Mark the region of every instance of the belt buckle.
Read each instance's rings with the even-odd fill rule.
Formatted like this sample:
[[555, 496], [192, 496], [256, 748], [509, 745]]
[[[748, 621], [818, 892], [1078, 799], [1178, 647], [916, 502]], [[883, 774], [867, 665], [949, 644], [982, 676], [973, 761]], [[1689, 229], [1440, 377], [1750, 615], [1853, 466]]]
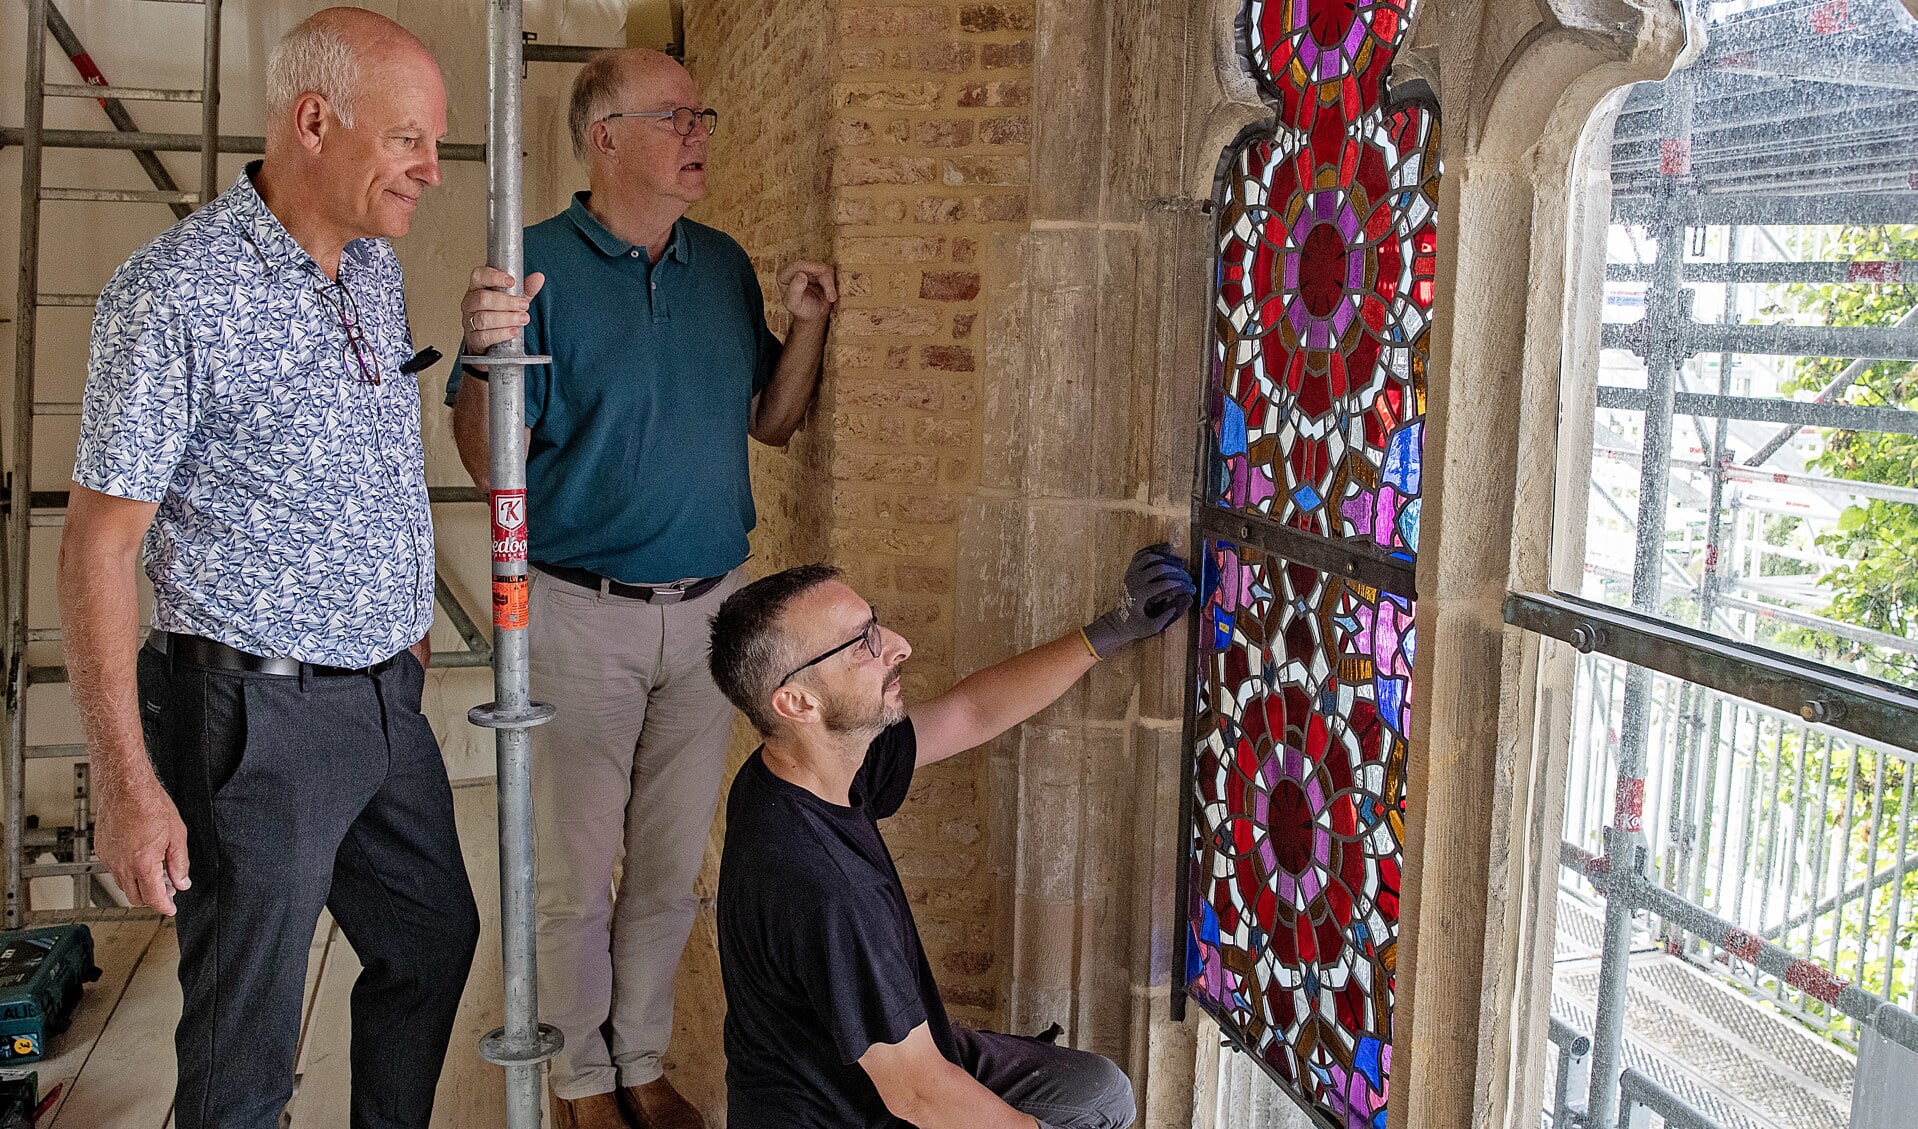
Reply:
[[683, 601], [691, 589], [703, 582], [705, 578], [693, 577], [678, 580], [665, 585], [648, 586], [651, 592], [649, 602], [661, 604], [670, 604]]

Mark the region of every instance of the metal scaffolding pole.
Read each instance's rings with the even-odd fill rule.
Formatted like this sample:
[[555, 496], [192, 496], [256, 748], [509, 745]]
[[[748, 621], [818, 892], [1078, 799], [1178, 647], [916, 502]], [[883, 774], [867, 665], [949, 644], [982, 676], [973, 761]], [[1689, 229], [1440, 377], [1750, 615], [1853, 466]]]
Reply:
[[46, 1], [29, 0], [23, 117], [26, 135], [22, 145], [20, 235], [17, 291], [16, 352], [10, 492], [4, 559], [7, 570], [7, 707], [5, 849], [7, 871], [4, 912], [4, 927], [17, 928], [22, 922], [24, 886], [21, 872], [24, 811], [26, 726], [24, 708], [27, 688], [26, 615], [30, 507], [23, 503], [30, 487], [34, 367], [35, 357], [42, 148], [39, 135], [44, 125]]
[[[1684, 359], [1679, 330], [1690, 320], [1689, 293], [1682, 284], [1686, 226], [1672, 206], [1689, 183], [1693, 88], [1692, 71], [1680, 70], [1668, 80], [1662, 148], [1664, 159], [1658, 199], [1663, 206], [1653, 224], [1656, 250], [1647, 297], [1643, 342], [1647, 376], [1631, 607], [1646, 614], [1657, 614], [1660, 600], [1677, 376]], [[1611, 1125], [1617, 1114], [1634, 906], [1624, 898], [1607, 897], [1593, 1046], [1588, 1125]], [[1619, 740], [1613, 818], [1605, 833], [1606, 852], [1616, 869], [1642, 876], [1648, 856], [1642, 825], [1646, 755], [1651, 707], [1651, 671], [1635, 664], [1627, 670]]]
[[[1686, 684], [1689, 720], [1683, 750], [1686, 775], [1696, 789], [1687, 808], [1698, 813], [1695, 821], [1685, 831], [1675, 864], [1680, 891], [1695, 899], [1703, 900], [1710, 852], [1702, 848], [1693, 854], [1692, 847], [1712, 825], [1717, 785], [1722, 712], [1713, 705], [1708, 730], [1704, 716], [1705, 696], [1697, 686]], [[1706, 550], [1703, 575], [1698, 592], [1698, 627], [1709, 632], [1723, 585], [1725, 519], [1729, 432], [1729, 420], [1721, 415], [1715, 421], [1714, 431], [1704, 452], [1712, 467], [1708, 504]], [[1733, 354], [1718, 353], [1718, 396], [1730, 397]], [[1721, 324], [1734, 324], [1737, 316], [1735, 289], [1728, 285], [1724, 287]], [[1735, 225], [1727, 229], [1727, 267], [1738, 261], [1740, 228]], [[1684, 871], [1689, 860], [1693, 868], [1688, 889], [1685, 884]], [[1704, 754], [1702, 771], [1694, 772], [1702, 748]]]
[[[490, 347], [489, 420], [494, 638], [495, 701], [471, 710], [469, 720], [496, 733], [504, 1026], [481, 1038], [481, 1057], [507, 1069], [507, 1129], [540, 1129], [542, 1064], [559, 1050], [563, 1041], [558, 1030], [538, 1022], [533, 881], [534, 872], [530, 774], [530, 728], [552, 719], [553, 707], [531, 701], [528, 677], [524, 366], [548, 361], [525, 353], [522, 337]], [[523, 275], [521, 79], [523, 58], [521, 0], [490, 0], [488, 9], [489, 119], [488, 263], [519, 280]]]

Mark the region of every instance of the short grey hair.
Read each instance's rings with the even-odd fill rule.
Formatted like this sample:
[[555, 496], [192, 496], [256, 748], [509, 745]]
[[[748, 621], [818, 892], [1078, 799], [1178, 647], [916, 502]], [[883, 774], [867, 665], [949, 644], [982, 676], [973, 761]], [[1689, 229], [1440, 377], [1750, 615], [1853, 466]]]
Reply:
[[269, 116], [275, 119], [288, 112], [300, 96], [311, 91], [324, 97], [343, 126], [353, 127], [354, 98], [358, 91], [361, 65], [344, 33], [330, 21], [308, 18], [284, 35], [273, 49], [267, 65], [267, 105]]
[[625, 76], [620, 53], [616, 51], [603, 51], [591, 57], [578, 74], [572, 87], [568, 118], [573, 152], [576, 159], [583, 163], [587, 162], [591, 149], [591, 126], [607, 114], [615, 112], [618, 101], [624, 91]]

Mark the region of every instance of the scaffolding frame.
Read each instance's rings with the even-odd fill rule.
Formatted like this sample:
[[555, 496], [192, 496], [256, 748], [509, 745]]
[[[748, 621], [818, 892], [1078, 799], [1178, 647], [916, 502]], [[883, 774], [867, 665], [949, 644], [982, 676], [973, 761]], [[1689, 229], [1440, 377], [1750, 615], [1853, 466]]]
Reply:
[[[41, 203], [49, 200], [165, 204], [178, 219], [218, 194], [218, 157], [264, 153], [263, 137], [218, 134], [221, 0], [160, 0], [203, 5], [203, 86], [191, 91], [108, 85], [52, 0], [28, 0], [24, 124], [0, 129], [0, 148], [13, 144], [23, 151], [13, 435], [1, 508], [8, 528], [0, 546], [0, 582], [7, 610], [6, 667], [3, 843], [5, 874], [3, 924], [9, 928], [25, 923], [25, 882], [36, 877], [72, 877], [78, 906], [107, 899], [96, 878], [105, 869], [91, 854], [91, 801], [85, 744], [28, 745], [26, 731], [27, 689], [67, 680], [64, 663], [31, 663], [29, 643], [58, 643], [60, 631], [27, 626], [30, 530], [62, 525], [69, 492], [31, 489], [33, 422], [47, 415], [75, 416], [79, 405], [36, 401], [36, 314], [42, 308], [94, 306], [98, 294], [51, 294], [38, 291]], [[529, 729], [553, 717], [553, 708], [529, 700], [526, 618], [502, 613], [501, 595], [525, 588], [525, 556], [503, 557], [498, 536], [494, 548], [495, 632], [489, 641], [435, 567], [435, 599], [466, 648], [434, 656], [437, 666], [492, 666], [497, 700], [469, 711], [471, 722], [496, 731], [498, 787], [504, 1025], [479, 1040], [481, 1057], [506, 1068], [508, 1129], [540, 1129], [544, 1064], [563, 1044], [557, 1029], [537, 1021]], [[523, 275], [521, 82], [526, 62], [583, 63], [603, 47], [536, 44], [523, 28], [522, 0], [491, 0], [488, 6], [488, 143], [440, 145], [439, 159], [488, 163], [488, 264]], [[526, 355], [521, 338], [493, 347], [490, 423], [492, 469], [490, 494], [468, 487], [429, 487], [429, 504], [489, 502], [498, 528], [502, 498], [517, 498], [524, 530], [524, 366], [549, 360]], [[28, 759], [76, 759], [75, 822], [65, 848], [73, 861], [48, 864], [25, 863], [25, 770]], [[46, 149], [130, 151], [155, 187], [151, 190], [48, 187], [42, 183]], [[122, 102], [139, 99], [202, 104], [202, 128], [198, 135], [140, 130]], [[44, 105], [47, 97], [98, 98], [112, 130], [47, 130]], [[197, 151], [201, 157], [199, 191], [182, 191], [156, 154]], [[75, 85], [46, 81], [46, 43], [50, 36], [64, 49], [86, 82]]]
[[[1705, 883], [1704, 859], [1674, 855], [1679, 891], [1662, 890], [1646, 871], [1652, 853], [1642, 823], [1653, 671], [1912, 749], [1918, 698], [1905, 689], [1724, 638], [1713, 627], [1729, 610], [1827, 630], [1851, 626], [1733, 593], [1723, 566], [1737, 529], [1743, 488], [1763, 482], [1907, 502], [1918, 492], [1764, 466], [1806, 426], [1918, 435], [1918, 413], [1838, 402], [1844, 390], [1875, 360], [1918, 360], [1918, 310], [1884, 328], [1738, 324], [1732, 287], [1748, 283], [1860, 284], [1907, 281], [1918, 273], [1909, 262], [1739, 262], [1738, 227], [1752, 225], [1908, 223], [1918, 216], [1918, 183], [1896, 163], [1901, 149], [1918, 159], [1910, 125], [1918, 113], [1918, 38], [1872, 23], [1871, 3], [1836, 8], [1809, 0], [1788, 0], [1716, 20], [1702, 56], [1661, 83], [1641, 83], [1628, 95], [1612, 137], [1612, 224], [1641, 225], [1655, 246], [1651, 263], [1607, 266], [1607, 279], [1646, 284], [1642, 320], [1602, 326], [1600, 348], [1630, 350], [1644, 364], [1644, 387], [1599, 386], [1594, 406], [1643, 413], [1638, 451], [1599, 449], [1594, 455], [1637, 464], [1637, 513], [1631, 514], [1594, 479], [1591, 487], [1619, 513], [1633, 537], [1629, 611], [1557, 595], [1519, 593], [1507, 600], [1506, 621], [1627, 662], [1615, 757], [1617, 808], [1603, 832], [1604, 855], [1593, 858], [1567, 843], [1564, 866], [1593, 877], [1606, 901], [1595, 1029], [1574, 1055], [1570, 1030], [1553, 1033], [1563, 1052], [1554, 1113], [1605, 1127], [1645, 1105], [1685, 1122], [1694, 1111], [1646, 1096], [1621, 1059], [1634, 914], [1649, 909], [1672, 931], [1687, 932], [1774, 971], [1815, 979], [1822, 970], [1711, 916], [1686, 898]], [[1857, 357], [1812, 401], [1733, 395], [1732, 354]], [[1667, 552], [1667, 512], [1674, 468], [1707, 473], [1704, 575], [1694, 584]], [[1694, 723], [1681, 730], [1673, 763], [1691, 765], [1674, 794], [1714, 778], [1719, 734], [1703, 717], [1703, 689], [1683, 706]], [[1911, 1015], [1847, 987], [1830, 999], [1840, 1010], [1918, 1049]], [[1660, 608], [1666, 572], [1676, 572], [1696, 600], [1695, 627], [1672, 625]], [[1732, 228], [1726, 263], [1686, 262], [1687, 237], [1705, 226]], [[1741, 464], [1729, 455], [1733, 420], [1784, 425]], [[1691, 282], [1726, 285], [1724, 309], [1717, 323], [1694, 321]], [[1717, 388], [1704, 392], [1685, 386], [1687, 359], [1717, 353]], [[1802, 49], [1807, 31], [1823, 36], [1852, 64], [1835, 74]], [[1691, 416], [1703, 457], [1692, 465], [1672, 457], [1680, 416]], [[1918, 643], [1871, 631], [1862, 641], [1918, 654]], [[1586, 1100], [1569, 1107], [1567, 1065], [1575, 1057]], [[1709, 824], [1714, 795], [1698, 796]], [[1832, 124], [1834, 103], [1843, 108], [1843, 125]]]

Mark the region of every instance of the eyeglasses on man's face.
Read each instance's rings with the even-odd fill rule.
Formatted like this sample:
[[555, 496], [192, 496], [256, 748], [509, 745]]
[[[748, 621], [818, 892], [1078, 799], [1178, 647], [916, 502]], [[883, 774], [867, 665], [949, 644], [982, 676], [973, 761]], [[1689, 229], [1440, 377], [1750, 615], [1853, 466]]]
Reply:
[[785, 685], [790, 679], [805, 670], [823, 662], [853, 647], [863, 645], [866, 652], [874, 660], [881, 656], [882, 636], [877, 613], [869, 606], [871, 617], [860, 634], [824, 652], [795, 668], [781, 679], [775, 688]]
[[357, 366], [361, 383], [380, 385], [381, 377], [372, 349], [361, 327], [354, 298], [343, 282], [336, 281], [320, 289], [320, 294], [327, 301], [348, 341], [342, 350], [344, 359], [351, 359]]
[[597, 120], [602, 122], [625, 118], [670, 121], [673, 129], [681, 138], [690, 136], [698, 125], [703, 124], [707, 135], [715, 133], [718, 119], [717, 111], [711, 108], [679, 107], [674, 109], [644, 112], [623, 112], [608, 114]]

